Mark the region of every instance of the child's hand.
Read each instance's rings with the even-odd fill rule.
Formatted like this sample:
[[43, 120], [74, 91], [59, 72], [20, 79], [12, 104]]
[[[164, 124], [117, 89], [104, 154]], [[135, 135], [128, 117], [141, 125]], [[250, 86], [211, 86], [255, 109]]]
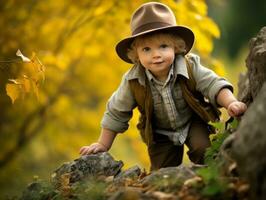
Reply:
[[236, 117], [241, 115], [246, 111], [247, 107], [245, 103], [239, 101], [235, 101], [231, 103], [230, 103], [227, 109], [228, 114], [232, 117]]
[[81, 147], [79, 154], [80, 152], [80, 155], [84, 155], [95, 154], [95, 153], [108, 151], [107, 147], [106, 147], [102, 144], [97, 142], [95, 143], [94, 143], [89, 146], [85, 146]]

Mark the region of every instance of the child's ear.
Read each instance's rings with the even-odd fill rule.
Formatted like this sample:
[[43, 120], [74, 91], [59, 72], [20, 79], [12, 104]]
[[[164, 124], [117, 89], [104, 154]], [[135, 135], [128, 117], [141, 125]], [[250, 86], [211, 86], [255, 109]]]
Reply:
[[141, 62], [140, 61], [137, 51], [136, 54], [136, 58], [135, 58], [137, 62]]
[[181, 49], [177, 47], [174, 48], [175, 55], [185, 55], [186, 51], [186, 49]]
[[141, 64], [141, 63], [138, 57], [137, 56], [136, 62], [137, 64]]
[[180, 53], [177, 47], [175, 45], [174, 50], [175, 54], [179, 54]]

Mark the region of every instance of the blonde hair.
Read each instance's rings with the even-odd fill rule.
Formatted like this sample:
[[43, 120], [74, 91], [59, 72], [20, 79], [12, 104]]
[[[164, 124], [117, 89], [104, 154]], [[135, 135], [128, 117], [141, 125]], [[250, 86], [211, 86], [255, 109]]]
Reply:
[[145, 42], [152, 42], [150, 41], [158, 42], [162, 42], [169, 45], [173, 45], [173, 46], [175, 50], [175, 54], [185, 54], [187, 50], [186, 49], [186, 44], [184, 40], [180, 37], [171, 33], [167, 33], [161, 32], [163, 33], [154, 33], [141, 36], [138, 37], [134, 39], [134, 40], [131, 44], [130, 48], [128, 48], [127, 56], [135, 64], [139, 62], [137, 51], [137, 47]]

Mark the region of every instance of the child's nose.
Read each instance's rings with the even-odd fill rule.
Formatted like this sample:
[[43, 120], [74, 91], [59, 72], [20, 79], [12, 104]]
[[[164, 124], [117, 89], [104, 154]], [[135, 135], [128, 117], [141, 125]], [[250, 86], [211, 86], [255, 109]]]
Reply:
[[154, 58], [161, 57], [161, 55], [160, 51], [156, 49], [157, 50], [153, 50], [153, 54], [152, 55]]

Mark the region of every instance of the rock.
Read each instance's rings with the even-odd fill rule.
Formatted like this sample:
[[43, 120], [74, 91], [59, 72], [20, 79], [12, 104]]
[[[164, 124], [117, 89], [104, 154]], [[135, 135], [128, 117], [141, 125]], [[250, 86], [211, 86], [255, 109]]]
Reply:
[[251, 39], [249, 47], [250, 51], [246, 60], [247, 72], [246, 74], [240, 76], [239, 84], [239, 99], [244, 102], [249, 106], [244, 116], [243, 116], [236, 132], [226, 139], [221, 149], [225, 154], [230, 156], [224, 156], [224, 160], [227, 157], [228, 163], [224, 170], [228, 170], [228, 166], [235, 166], [233, 162], [237, 163], [236, 171], [239, 175], [247, 180], [250, 187], [251, 199], [257, 200], [264, 199], [266, 195], [266, 159], [265, 155], [266, 147], [266, 133], [265, 135], [266, 126], [265, 122], [266, 118], [266, 47], [266, 27], [263, 27], [259, 32], [257, 36]]
[[125, 188], [123, 189], [118, 191], [113, 194], [108, 200], [158, 200], [158, 199], [146, 194], [144, 194], [140, 191], [138, 189], [132, 188]]
[[248, 70], [246, 75], [248, 79], [244, 78], [245, 76], [240, 77], [239, 88], [240, 100], [244, 101], [245, 103], [249, 104], [254, 100], [261, 88], [263, 84], [266, 80], [266, 27], [263, 27], [259, 32], [257, 36], [251, 39], [250, 44], [249, 46], [250, 50], [249, 54], [246, 60], [246, 65]]
[[236, 160], [238, 168], [240, 175], [246, 178], [250, 184], [252, 199], [260, 200], [265, 199], [266, 195], [266, 158], [265, 154], [266, 150], [266, 136], [265, 132], [266, 128], [266, 83], [264, 83], [263, 86], [259, 92], [253, 92], [253, 94], [258, 93], [253, 103], [252, 103], [243, 117], [237, 131], [236, 131], [232, 146], [232, 157]]
[[266, 118], [266, 48], [266, 27], [263, 27], [259, 32], [257, 36], [251, 39], [249, 47], [250, 51], [246, 61], [247, 71], [246, 75], [241, 75], [239, 83], [239, 99], [250, 105], [247, 111], [243, 117], [237, 131], [229, 138], [225, 142], [230, 149], [230, 155], [237, 163], [237, 170], [241, 177], [246, 178], [249, 183], [250, 187], [251, 199], [255, 199], [257, 200], [264, 199], [266, 195], [266, 159], [265, 155], [266, 147], [266, 133], [265, 135], [266, 126], [265, 122]]
[[185, 181], [192, 178], [196, 176], [196, 174], [192, 169], [191, 167], [181, 165], [176, 167], [172, 167], [162, 168], [157, 171], [151, 172], [153, 173], [148, 176], [144, 177], [142, 181], [143, 185], [148, 185], [153, 187], [158, 190], [163, 191], [169, 192], [173, 189], [176, 191], [178, 188], [182, 186]]
[[141, 173], [141, 169], [137, 166], [134, 166], [124, 171], [122, 171], [115, 177], [114, 182], [119, 183], [117, 182], [122, 182], [126, 179], [130, 179], [135, 180], [138, 178]]
[[249, 83], [248, 74], [246, 73], [241, 73], [239, 76], [238, 86], [238, 90], [239, 92], [237, 98], [243, 102], [247, 103], [245, 104], [250, 104], [252, 101], [252, 97], [250, 92]]
[[175, 195], [171, 194], [158, 191], [155, 191], [151, 192], [147, 192], [147, 196], [148, 195], [151, 197], [153, 197], [157, 200], [179, 200], [179, 198]]
[[44, 182], [34, 182], [30, 184], [29, 184], [25, 190], [24, 190], [22, 195], [20, 199], [21, 200], [37, 200], [48, 199], [52, 199], [56, 194], [56, 192], [52, 190], [51, 186], [48, 184]]
[[62, 181], [62, 177], [64, 179], [68, 179], [68, 181], [70, 185], [76, 182], [89, 177], [110, 176], [114, 176], [118, 174], [123, 166], [123, 162], [121, 161], [115, 161], [111, 155], [107, 152], [103, 152], [105, 153], [101, 153], [95, 154], [82, 156], [74, 161], [63, 164], [62, 166], [55, 170], [55, 171], [52, 176], [52, 182], [56, 185], [60, 186]]

